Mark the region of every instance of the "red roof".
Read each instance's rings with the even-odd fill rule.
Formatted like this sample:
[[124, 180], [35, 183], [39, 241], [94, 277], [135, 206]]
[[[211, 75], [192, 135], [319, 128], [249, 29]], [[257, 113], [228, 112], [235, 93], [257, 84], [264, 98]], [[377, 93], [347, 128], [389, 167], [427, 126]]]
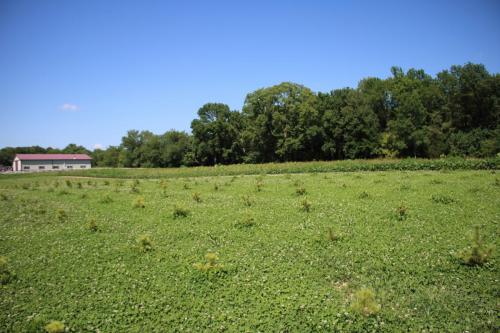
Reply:
[[90, 160], [93, 159], [86, 154], [18, 154], [15, 156], [21, 160]]

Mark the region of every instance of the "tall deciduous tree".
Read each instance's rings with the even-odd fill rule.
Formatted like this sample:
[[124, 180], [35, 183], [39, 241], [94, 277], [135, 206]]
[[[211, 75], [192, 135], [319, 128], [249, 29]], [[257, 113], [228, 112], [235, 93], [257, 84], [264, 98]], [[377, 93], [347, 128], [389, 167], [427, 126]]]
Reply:
[[203, 165], [226, 164], [239, 162], [241, 158], [241, 153], [240, 134], [243, 125], [241, 114], [235, 111], [231, 111], [229, 107], [225, 104], [219, 103], [207, 103], [198, 110], [198, 119], [193, 120], [191, 124], [193, 139], [194, 156], [199, 163]]
[[316, 107], [317, 97], [311, 90], [301, 85], [287, 82], [268, 88], [260, 89], [247, 95], [243, 109], [247, 126], [244, 135], [244, 139], [246, 146], [247, 160], [258, 162], [302, 160], [308, 160], [315, 157], [315, 153], [319, 151], [321, 146], [321, 137], [320, 116]]

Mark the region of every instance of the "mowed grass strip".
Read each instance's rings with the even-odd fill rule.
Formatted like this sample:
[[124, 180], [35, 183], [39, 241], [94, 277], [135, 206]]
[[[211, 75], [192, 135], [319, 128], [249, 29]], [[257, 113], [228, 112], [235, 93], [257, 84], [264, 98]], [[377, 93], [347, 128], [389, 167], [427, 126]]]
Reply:
[[[0, 179], [0, 255], [8, 258], [8, 269], [13, 277], [0, 286], [0, 332], [39, 332], [52, 321], [60, 321], [67, 329], [77, 332], [251, 331], [328, 331], [351, 332], [374, 331], [495, 331], [498, 327], [498, 265], [495, 252], [484, 265], [470, 266], [461, 263], [458, 254], [470, 244], [470, 237], [478, 224], [483, 243], [498, 246], [498, 223], [500, 215], [499, 175], [493, 171], [392, 171], [388, 172], [316, 173], [248, 176], [126, 180], [83, 179], [42, 174], [28, 177]], [[196, 269], [205, 265], [222, 269]]]

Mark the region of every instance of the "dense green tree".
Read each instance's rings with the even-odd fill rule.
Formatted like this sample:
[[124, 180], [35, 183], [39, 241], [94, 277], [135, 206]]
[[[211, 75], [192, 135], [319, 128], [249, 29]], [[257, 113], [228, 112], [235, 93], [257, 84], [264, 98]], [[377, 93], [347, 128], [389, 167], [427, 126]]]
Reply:
[[179, 131], [171, 130], [165, 133], [159, 137], [160, 145], [160, 167], [178, 167], [182, 165], [188, 165], [192, 163], [186, 158], [192, 146], [192, 142], [191, 138], [187, 133]]
[[193, 137], [193, 146], [194, 156], [197, 162], [203, 165], [226, 164], [239, 162], [241, 157], [240, 133], [243, 125], [241, 113], [231, 110], [226, 104], [218, 103], [207, 103], [198, 110], [198, 118], [192, 121], [191, 126]]
[[319, 108], [322, 114], [323, 142], [322, 150], [325, 156], [330, 159], [359, 158], [364, 158], [371, 157], [377, 154], [377, 150], [379, 139], [379, 122], [377, 116], [369, 106], [363, 102], [359, 92], [349, 88], [336, 90], [328, 94], [319, 94], [320, 101]]
[[286, 82], [269, 88], [260, 89], [247, 95], [243, 108], [243, 112], [247, 126], [243, 135], [248, 161], [262, 162], [277, 161], [306, 160], [313, 159], [321, 147], [322, 143], [321, 135], [320, 116], [316, 106], [318, 97], [309, 89], [301, 85]]
[[62, 150], [62, 153], [71, 154], [89, 154], [91, 153], [90, 150], [89, 150], [82, 146], [77, 145], [73, 143], [69, 144]]

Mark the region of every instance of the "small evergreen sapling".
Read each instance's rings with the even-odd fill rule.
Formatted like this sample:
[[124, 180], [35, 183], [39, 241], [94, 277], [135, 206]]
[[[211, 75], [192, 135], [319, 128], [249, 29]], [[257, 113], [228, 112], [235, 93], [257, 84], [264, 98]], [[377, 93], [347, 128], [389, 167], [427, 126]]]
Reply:
[[153, 242], [150, 236], [148, 235], [142, 235], [138, 237], [137, 241], [142, 252], [148, 252], [153, 250], [154, 248]]
[[311, 208], [311, 203], [306, 199], [308, 198], [304, 198], [301, 202], [300, 204], [301, 208], [302, 211], [306, 212], [310, 212]]
[[198, 203], [201, 203], [202, 201], [201, 196], [199, 192], [194, 192], [192, 195], [193, 200]]
[[176, 205], [175, 207], [174, 205], [173, 216], [174, 219], [187, 217], [189, 214], [189, 210], [186, 208], [179, 206]]
[[488, 245], [484, 244], [479, 231], [479, 226], [475, 226], [471, 241], [472, 241], [471, 245], [458, 253], [458, 256], [462, 261], [465, 265], [473, 266], [478, 265], [482, 265], [486, 263], [492, 255], [494, 248], [492, 245]]
[[65, 330], [65, 326], [62, 322], [58, 321], [52, 321], [48, 323], [44, 328], [47, 333], [63, 333]]
[[355, 312], [365, 316], [369, 316], [377, 313], [381, 310], [381, 305], [376, 302], [375, 297], [375, 293], [372, 289], [366, 288], [362, 288], [354, 294], [354, 298], [351, 304], [351, 309]]
[[133, 207], [136, 208], [145, 208], [145, 201], [143, 197], [138, 197], [134, 202]]
[[0, 257], [0, 285], [3, 285], [8, 283], [14, 279], [15, 275], [10, 269], [8, 264], [8, 260], [7, 257], [1, 256]]
[[218, 258], [217, 254], [210, 252], [205, 255], [206, 263], [197, 263], [193, 264], [193, 267], [198, 270], [204, 273], [215, 273], [223, 271], [224, 267], [223, 265], [217, 262]]

